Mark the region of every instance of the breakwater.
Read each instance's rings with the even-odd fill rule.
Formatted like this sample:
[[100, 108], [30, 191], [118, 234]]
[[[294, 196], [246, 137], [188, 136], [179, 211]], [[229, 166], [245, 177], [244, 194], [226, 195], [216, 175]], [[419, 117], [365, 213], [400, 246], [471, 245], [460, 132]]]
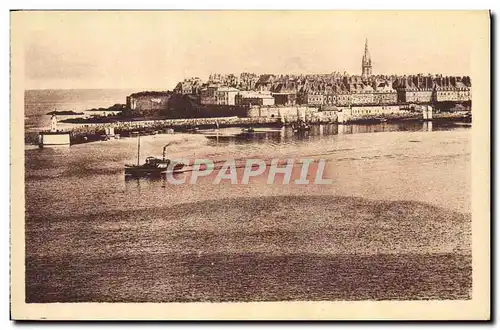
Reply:
[[[284, 120], [278, 117], [234, 117], [195, 118], [183, 119], [160, 119], [156, 118], [148, 120], [143, 118], [138, 118], [120, 121], [113, 121], [96, 123], [92, 122], [76, 124], [72, 127], [63, 130], [71, 132], [71, 144], [76, 144], [103, 140], [108, 138], [107, 129], [113, 128], [115, 134], [121, 137], [126, 137], [140, 135], [153, 135], [159, 133], [188, 132], [196, 132], [197, 130], [233, 127], [280, 127], [293, 124], [297, 121], [298, 117], [288, 117]], [[391, 114], [367, 115], [351, 118], [347, 120], [344, 124], [355, 123], [379, 123], [382, 118], [387, 122], [410, 121], [418, 121], [423, 119], [421, 113], [410, 113]], [[471, 116], [457, 113], [435, 113], [433, 121], [454, 121], [471, 122]], [[336, 117], [326, 116], [316, 116], [307, 118], [308, 122], [313, 125], [318, 124], [326, 124], [337, 123]], [[26, 133], [25, 140], [27, 144], [38, 144], [38, 133], [34, 132]]]
[[[387, 114], [365, 115], [357, 116], [353, 116], [344, 121], [345, 124], [354, 123], [378, 123], [382, 119], [388, 122], [418, 121], [424, 120], [422, 113], [414, 112], [401, 112], [399, 113]], [[457, 113], [443, 112], [441, 113], [433, 113], [432, 121], [453, 121], [471, 123], [472, 117], [470, 113], [469, 114]]]
[[[187, 132], [196, 132], [197, 130], [233, 127], [240, 127], [244, 128], [255, 127], [280, 127], [292, 124], [297, 122], [298, 117], [289, 117], [285, 120], [274, 117], [240, 117], [235, 116], [231, 117], [195, 118], [181, 119], [164, 119], [142, 120], [125, 121], [93, 124], [78, 125], [71, 129], [71, 143], [75, 144], [102, 140], [107, 138], [106, 131], [107, 128], [114, 128], [114, 134], [118, 134], [121, 137], [127, 137], [139, 135], [152, 135], [160, 133]], [[321, 124], [336, 123], [330, 118], [312, 118], [307, 121], [311, 124]]]
[[[234, 117], [201, 118], [179, 119], [162, 119], [142, 120], [114, 121], [97, 123], [77, 124], [74, 127], [63, 129], [71, 133], [71, 144], [76, 144], [103, 140], [107, 138], [107, 129], [113, 128], [114, 134], [122, 137], [126, 137], [140, 135], [153, 135], [159, 133], [188, 132], [194, 132], [199, 129], [210, 129], [230, 127], [281, 127], [283, 124], [280, 119], [260, 117], [261, 118], [242, 118], [234, 116]], [[30, 134], [25, 137], [25, 142], [29, 144], [35, 144], [38, 142], [37, 133]]]

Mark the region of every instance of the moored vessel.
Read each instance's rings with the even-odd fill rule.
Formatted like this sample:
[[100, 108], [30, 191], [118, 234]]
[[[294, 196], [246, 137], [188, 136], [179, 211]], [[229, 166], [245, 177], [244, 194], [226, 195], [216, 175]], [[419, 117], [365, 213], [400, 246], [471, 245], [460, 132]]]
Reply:
[[293, 132], [297, 133], [300, 132], [307, 132], [310, 130], [310, 126], [309, 125], [306, 121], [300, 120], [296, 123], [298, 124], [293, 124], [292, 127]]
[[163, 153], [162, 158], [158, 158], [150, 156], [146, 158], [144, 164], [140, 164], [140, 135], [138, 138], [137, 165], [127, 164], [125, 167], [124, 172], [126, 177], [159, 177], [168, 173], [177, 173], [182, 171], [184, 164], [180, 162], [176, 162], [166, 158], [166, 149], [170, 144], [166, 144], [163, 149]]

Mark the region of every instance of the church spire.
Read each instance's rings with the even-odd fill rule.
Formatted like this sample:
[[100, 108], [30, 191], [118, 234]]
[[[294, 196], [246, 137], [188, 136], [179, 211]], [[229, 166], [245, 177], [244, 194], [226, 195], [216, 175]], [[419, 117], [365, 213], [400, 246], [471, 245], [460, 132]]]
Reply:
[[363, 78], [367, 78], [372, 75], [372, 70], [371, 57], [368, 48], [368, 41], [366, 37], [365, 42], [365, 48], [364, 53], [362, 59], [362, 76]]
[[365, 53], [363, 54], [363, 58], [361, 61], [361, 76], [365, 79], [372, 75], [372, 60], [370, 54], [368, 50], [368, 38], [366, 38], [365, 43]]

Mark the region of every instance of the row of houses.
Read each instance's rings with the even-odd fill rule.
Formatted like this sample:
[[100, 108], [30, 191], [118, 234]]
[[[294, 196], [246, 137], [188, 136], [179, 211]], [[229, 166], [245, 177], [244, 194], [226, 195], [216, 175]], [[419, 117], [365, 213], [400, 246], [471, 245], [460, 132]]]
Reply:
[[328, 85], [311, 87], [305, 86], [297, 93], [297, 100], [299, 104], [316, 105], [326, 105], [345, 106], [352, 105], [393, 104], [397, 104], [397, 91], [393, 89], [390, 82], [386, 80], [379, 80], [372, 83], [367, 83], [356, 79], [344, 83], [340, 83], [333, 85]]
[[398, 102], [403, 103], [425, 103], [448, 102], [468, 102], [472, 100], [471, 87], [471, 82], [470, 77], [462, 77], [444, 76], [434, 77], [411, 76], [400, 78], [394, 81], [393, 86], [398, 94]]
[[235, 105], [250, 106], [257, 105], [261, 106], [276, 105], [275, 98], [270, 92], [250, 91], [241, 91], [237, 88], [224, 86], [220, 86], [213, 84], [202, 89], [200, 95], [200, 104], [205, 105]]
[[178, 84], [174, 91], [175, 93], [196, 95], [202, 105], [309, 105], [313, 106], [330, 105], [338, 106], [359, 105], [376, 105], [405, 104], [413, 103], [424, 104], [439, 102], [466, 102], [471, 101], [471, 83], [469, 77], [439, 76], [378, 76], [366, 78], [359, 76], [333, 76], [328, 78], [318, 75], [307, 77], [282, 76], [278, 78], [272, 75], [262, 75], [254, 85], [254, 90], [243, 90], [236, 85], [223, 85], [212, 78], [212, 83], [202, 83], [197, 79], [186, 80]]

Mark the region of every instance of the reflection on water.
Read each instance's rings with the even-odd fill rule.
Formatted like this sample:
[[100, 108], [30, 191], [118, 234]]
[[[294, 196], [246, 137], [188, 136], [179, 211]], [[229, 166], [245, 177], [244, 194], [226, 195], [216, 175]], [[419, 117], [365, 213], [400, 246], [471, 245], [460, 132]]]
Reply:
[[424, 122], [423, 125], [423, 130], [426, 131], [432, 131], [433, 129], [433, 125], [432, 121], [428, 121], [430, 122]]
[[125, 176], [126, 189], [136, 189], [140, 190], [142, 187], [147, 189], [153, 186], [160, 186], [165, 189], [168, 185], [173, 184], [170, 182], [177, 181], [181, 181], [185, 182], [186, 173], [174, 173], [171, 178], [167, 179], [166, 175], [157, 176], [151, 177], [133, 177]]
[[31, 149], [41, 148], [46, 149], [51, 149], [55, 151], [61, 151], [59, 152], [69, 151], [71, 148], [72, 147], [68, 144], [64, 145], [48, 145], [40, 146], [30, 145]]
[[318, 140], [325, 136], [345, 134], [353, 134], [408, 131], [409, 132], [427, 132], [447, 130], [463, 129], [471, 126], [467, 124], [452, 122], [423, 122], [407, 121], [409, 122], [366, 124], [361, 124], [339, 125], [335, 124], [317, 125], [311, 126], [309, 131], [298, 132], [294, 132], [291, 127], [284, 127], [280, 129], [256, 129], [251, 133], [245, 132], [234, 128], [230, 129], [212, 130], [202, 131], [202, 133], [215, 144], [221, 143], [227, 144], [262, 143], [269, 141], [273, 143], [286, 143], [291, 141], [312, 140]]

